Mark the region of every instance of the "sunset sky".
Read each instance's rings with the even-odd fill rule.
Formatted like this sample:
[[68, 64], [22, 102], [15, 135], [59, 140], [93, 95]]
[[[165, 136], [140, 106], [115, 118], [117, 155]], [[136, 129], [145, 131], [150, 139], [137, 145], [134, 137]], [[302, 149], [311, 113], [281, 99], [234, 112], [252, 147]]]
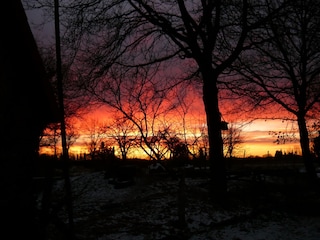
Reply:
[[276, 137], [271, 135], [269, 131], [286, 131], [287, 123], [280, 120], [256, 120], [256, 121], [247, 126], [243, 130], [244, 144], [242, 146], [246, 152], [246, 156], [254, 155], [263, 156], [270, 153], [273, 157], [277, 150], [281, 150], [287, 153], [291, 152], [301, 154], [300, 146], [297, 138], [293, 143], [279, 144], [274, 143]]
[[[292, 143], [281, 144], [279, 145], [274, 142], [275, 136], [270, 135], [270, 131], [283, 131], [291, 129], [291, 124], [288, 128], [288, 122], [284, 122], [280, 120], [255, 120], [241, 128], [241, 135], [243, 139], [243, 144], [240, 145], [237, 151], [237, 155], [241, 157], [256, 156], [274, 155], [276, 150], [281, 150], [285, 152], [295, 152], [299, 154], [301, 153], [298, 140]], [[38, 24], [42, 22], [43, 17], [41, 12], [33, 11], [26, 11], [29, 21], [36, 39], [40, 45], [45, 45], [49, 42], [54, 42], [53, 35], [53, 24], [52, 22], [41, 27], [35, 27], [35, 23]], [[95, 118], [102, 120], [109, 117], [106, 110], [99, 110], [87, 115], [87, 119]], [[193, 108], [199, 111], [191, 114], [191, 116], [195, 116], [204, 119], [204, 115], [202, 102], [198, 99]], [[71, 152], [77, 154], [81, 152], [85, 152], [85, 146], [81, 145], [82, 141], [80, 137], [71, 150]], [[231, 123], [238, 124], [242, 124], [242, 122], [238, 122], [237, 119], [233, 119]], [[225, 121], [229, 122], [231, 120], [226, 117]]]
[[[270, 131], [279, 132], [289, 131], [292, 134], [292, 127], [296, 130], [296, 126], [292, 126], [291, 122], [279, 120], [265, 120], [261, 119], [250, 122], [241, 127], [241, 135], [243, 143], [238, 146], [234, 153], [235, 156], [240, 157], [253, 157], [258, 156], [263, 157], [269, 155], [274, 156], [276, 151], [280, 150], [284, 153], [295, 153], [300, 155], [301, 153], [298, 136], [300, 136], [296, 132], [296, 141], [283, 144], [275, 144], [276, 137], [270, 134]], [[93, 119], [100, 121], [98, 122], [108, 121], [108, 113], [107, 108], [102, 108], [99, 110], [93, 111], [85, 116], [81, 123], [88, 122]], [[89, 140], [84, 135], [79, 138], [70, 150], [71, 154], [87, 153], [88, 149], [83, 143]], [[201, 118], [205, 122], [204, 113], [200, 111], [197, 113], [190, 114], [191, 117], [197, 115], [193, 119], [194, 122]], [[139, 152], [131, 153], [131, 157], [146, 157], [144, 154], [140, 155]], [[237, 125], [243, 123], [235, 121], [231, 123]], [[199, 105], [199, 109], [203, 108]]]

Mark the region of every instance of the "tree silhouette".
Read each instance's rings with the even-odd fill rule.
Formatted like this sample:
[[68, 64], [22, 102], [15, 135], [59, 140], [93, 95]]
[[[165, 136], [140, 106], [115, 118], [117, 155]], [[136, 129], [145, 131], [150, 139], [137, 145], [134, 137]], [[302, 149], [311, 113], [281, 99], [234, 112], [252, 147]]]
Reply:
[[87, 148], [91, 157], [91, 159], [94, 159], [100, 146], [102, 142], [104, 142], [106, 137], [104, 128], [102, 124], [98, 119], [92, 118], [85, 122], [83, 127], [86, 131], [86, 134], [87, 138], [85, 141]]
[[266, 39], [261, 44], [257, 45], [245, 54], [243, 54], [239, 64], [238, 72], [242, 74], [245, 78], [241, 85], [237, 85], [237, 89], [251, 97], [254, 101], [256, 105], [265, 106], [269, 104], [276, 104], [281, 107], [279, 111], [285, 110], [288, 114], [284, 114], [284, 118], [288, 116], [294, 116], [298, 124], [301, 147], [306, 169], [310, 176], [315, 179], [316, 175], [310, 154], [310, 147], [306, 120], [315, 112], [319, 113], [320, 93], [320, 48], [318, 47], [320, 26], [320, 5], [319, 1], [309, 0], [307, 1], [292, 1], [286, 8], [285, 12], [267, 23], [265, 28], [251, 37], [254, 38]]
[[237, 148], [243, 141], [242, 137], [241, 136], [241, 127], [238, 127], [234, 124], [229, 124], [228, 128], [223, 135], [223, 139], [225, 147], [225, 155], [232, 159], [233, 155], [233, 154]]
[[121, 159], [125, 161], [130, 150], [136, 146], [137, 140], [137, 136], [135, 132], [135, 127], [132, 122], [122, 116], [114, 115], [113, 120], [112, 122], [108, 123], [104, 123], [103, 126], [104, 131], [107, 137], [111, 139], [112, 143], [113, 143], [117, 146], [121, 156]]
[[252, 44], [247, 42], [247, 34], [272, 17], [283, 6], [281, 1], [277, 7], [270, 6], [269, 1], [250, 2], [245, 0], [227, 1], [208, 1], [186, 2], [182, 0], [173, 1], [157, 0], [150, 1], [136, 0], [124, 0], [98, 1], [83, 0], [79, 1], [68, 1], [63, 11], [64, 25], [66, 30], [65, 41], [69, 50], [74, 49], [74, 54], [78, 56], [77, 67], [81, 66], [79, 78], [84, 80], [81, 85], [82, 89], [90, 89], [99, 99], [106, 89], [110, 87], [110, 81], [103, 86], [97, 82], [108, 77], [110, 69], [119, 68], [142, 69], [147, 66], [152, 67], [156, 75], [161, 78], [163, 92], [182, 82], [197, 78], [201, 84], [203, 101], [205, 108], [210, 149], [209, 150], [212, 174], [212, 189], [222, 196], [226, 191], [226, 177], [221, 130], [221, 113], [220, 115], [218, 80], [238, 57], [244, 48], [249, 48]]
[[[86, 63], [86, 72], [90, 72], [84, 84], [91, 84], [90, 88], [97, 86], [95, 80], [105, 76], [110, 69], [116, 66], [135, 68], [141, 68], [152, 65], [156, 73], [161, 75], [168, 79], [163, 89], [176, 85], [178, 81], [191, 79], [197, 76], [200, 80], [207, 119], [213, 186], [213, 190], [218, 192], [220, 197], [226, 190], [226, 184], [225, 165], [223, 153], [223, 143], [221, 133], [221, 118], [219, 100], [218, 79], [236, 59], [243, 49], [251, 46], [246, 43], [246, 38], [249, 32], [271, 17], [278, 7], [271, 13], [267, 15], [266, 9], [271, 9], [267, 0], [255, 4], [247, 1], [210, 1], [186, 2], [182, 0], [174, 1], [143, 1], [139, 0], [117, 1], [84, 1], [71, 1], [64, 14], [68, 40], [73, 46], [77, 46], [77, 53], [81, 52], [82, 64]], [[172, 66], [183, 69], [178, 76]], [[89, 53], [89, 58], [84, 59], [84, 52]], [[103, 88], [100, 85], [100, 90], [105, 89], [108, 85]]]

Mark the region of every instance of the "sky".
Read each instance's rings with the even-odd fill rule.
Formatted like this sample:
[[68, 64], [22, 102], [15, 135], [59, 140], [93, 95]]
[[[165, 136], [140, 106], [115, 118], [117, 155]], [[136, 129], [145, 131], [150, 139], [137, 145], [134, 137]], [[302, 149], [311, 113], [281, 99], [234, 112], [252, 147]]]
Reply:
[[[284, 153], [294, 153], [299, 155], [301, 154], [300, 145], [297, 137], [294, 142], [282, 144], [275, 144], [276, 136], [270, 134], [270, 131], [278, 132], [291, 131], [292, 126], [290, 122], [279, 120], [256, 120], [246, 124], [240, 128], [241, 132], [242, 143], [238, 146], [234, 152], [234, 156], [241, 157], [259, 157], [274, 156], [276, 152], [280, 150]], [[95, 119], [102, 122], [108, 119], [108, 112], [107, 108], [102, 108], [92, 112], [85, 116], [82, 123]], [[83, 141], [89, 141], [84, 136], [80, 137], [74, 145], [70, 150], [70, 153], [75, 155], [87, 152], [87, 147], [83, 143]], [[140, 155], [138, 151], [135, 153], [131, 153], [131, 157], [147, 157], [144, 155]], [[204, 115], [200, 117], [200, 111], [198, 117], [203, 119], [206, 119]], [[194, 116], [196, 114], [190, 114]]]
[[[30, 26], [34, 36], [38, 44], [39, 45], [46, 44], [50, 43], [50, 44], [55, 42], [54, 37], [54, 22], [45, 22], [44, 18], [45, 14], [42, 10], [36, 9], [32, 10], [28, 9], [27, 10], [25, 6], [25, 12], [27, 16], [28, 20]], [[24, 3], [24, 1], [21, 2]]]
[[[243, 142], [237, 150], [237, 155], [241, 157], [258, 156], [274, 155], [277, 150], [281, 150], [284, 152], [292, 152], [300, 154], [301, 152], [298, 140], [292, 143], [280, 144], [274, 143], [276, 136], [270, 135], [270, 131], [283, 131], [288, 129], [288, 122], [284, 122], [281, 120], [257, 120], [241, 128], [241, 135], [243, 139]], [[28, 10], [26, 13], [35, 38], [39, 45], [47, 44], [48, 42], [53, 43], [54, 41], [54, 34], [53, 36], [54, 29], [53, 22], [39, 26], [39, 24], [43, 22], [43, 17], [42, 12], [31, 10], [33, 11]], [[71, 150], [71, 152], [77, 154], [85, 151], [86, 147], [81, 145], [81, 139], [79, 139]], [[88, 118], [98, 118], [102, 119], [107, 117], [104, 110], [103, 110], [90, 113]], [[200, 101], [196, 102], [194, 109], [204, 109], [200, 98]], [[233, 119], [232, 122], [237, 123], [237, 119]], [[200, 115], [204, 113], [200, 111], [199, 113], [194, 113]], [[230, 120], [226, 119], [227, 123]]]
[[273, 157], [277, 149], [287, 153], [294, 153], [301, 154], [300, 145], [298, 139], [292, 143], [278, 144], [275, 143], [276, 137], [269, 132], [272, 131], [286, 131], [287, 126], [287, 122], [284, 122], [280, 120], [257, 120], [248, 126], [243, 129], [243, 136], [245, 140], [243, 146], [245, 153], [246, 151], [246, 156], [250, 156], [250, 155], [254, 156], [259, 155], [257, 156], [262, 156], [271, 154]]

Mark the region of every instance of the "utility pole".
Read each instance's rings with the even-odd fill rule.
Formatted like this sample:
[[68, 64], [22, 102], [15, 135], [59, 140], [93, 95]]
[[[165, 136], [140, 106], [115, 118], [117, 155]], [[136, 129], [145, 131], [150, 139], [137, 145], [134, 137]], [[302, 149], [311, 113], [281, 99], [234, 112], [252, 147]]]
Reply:
[[70, 179], [69, 166], [69, 159], [66, 138], [65, 114], [64, 107], [63, 81], [62, 68], [61, 53], [60, 30], [59, 6], [59, 0], [54, 0], [54, 5], [55, 27], [55, 33], [56, 55], [56, 71], [58, 92], [59, 112], [61, 132], [62, 144], [62, 151], [63, 171], [63, 175], [65, 183], [66, 197], [66, 204], [68, 216], [69, 226], [69, 239], [75, 239], [74, 234], [73, 210], [72, 201], [72, 196]]

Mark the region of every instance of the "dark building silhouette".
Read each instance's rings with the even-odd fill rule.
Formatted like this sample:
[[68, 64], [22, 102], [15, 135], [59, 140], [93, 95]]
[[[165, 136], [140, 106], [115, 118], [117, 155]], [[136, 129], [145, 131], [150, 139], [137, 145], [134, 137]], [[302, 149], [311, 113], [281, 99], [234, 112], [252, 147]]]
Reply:
[[[47, 124], [57, 120], [56, 102], [51, 88], [49, 82], [46, 78], [45, 70], [34, 39], [27, 20], [25, 12], [20, 0], [11, 0], [7, 1], [2, 1], [0, 11], [0, 29], [1, 33], [0, 42], [0, 103], [1, 107], [0, 120], [0, 135], [1, 139], [0, 150], [0, 198], [1, 234], [4, 238], [13, 239], [36, 239], [37, 226], [36, 215], [34, 211], [33, 181], [32, 177], [38, 150], [39, 141], [39, 137]], [[9, 234], [7, 238], [5, 234]]]
[[320, 159], [320, 131], [318, 131], [318, 136], [314, 138], [314, 151], [319, 161]]

